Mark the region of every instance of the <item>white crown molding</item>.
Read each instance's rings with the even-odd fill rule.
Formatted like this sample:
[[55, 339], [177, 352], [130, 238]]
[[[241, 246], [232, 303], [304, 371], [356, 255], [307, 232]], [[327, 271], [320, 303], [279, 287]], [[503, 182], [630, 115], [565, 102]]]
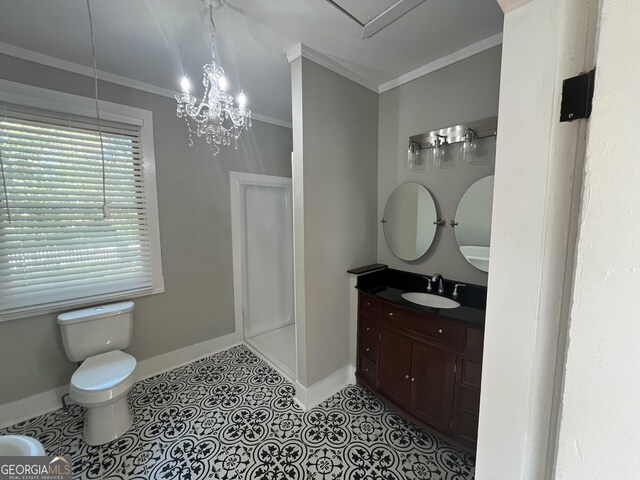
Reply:
[[515, 10], [531, 2], [533, 0], [497, 0], [499, 5], [505, 14]]
[[[0, 53], [54, 68], [89, 77], [94, 77], [93, 68], [83, 65], [63, 60], [43, 54], [4, 43], [0, 42]], [[98, 70], [98, 77], [100, 80], [168, 98], [174, 98], [176, 91], [175, 91], [107, 72]], [[286, 121], [252, 112], [252, 118], [255, 120], [275, 125], [286, 128], [292, 128], [292, 124]]]
[[292, 129], [292, 123], [271, 117], [259, 114], [252, 112], [252, 120], [255, 120], [263, 122], [290, 129]]
[[[289, 62], [300, 57], [304, 57], [376, 93], [382, 93], [440, 69], [499, 45], [502, 43], [502, 32], [475, 43], [380, 85], [373, 81], [364, 77], [333, 59], [305, 45], [299, 43], [286, 54]], [[93, 68], [17, 47], [0, 42], [0, 54], [4, 54], [40, 64], [86, 76], [93, 77]], [[161, 96], [174, 99], [174, 91], [118, 75], [98, 70], [98, 76], [101, 80]], [[252, 112], [252, 119], [286, 128], [292, 129], [292, 123], [254, 112]], [[512, 10], [529, 2], [531, 0], [501, 0], [501, 5], [506, 4], [510, 5]]]
[[[287, 58], [290, 63], [300, 57], [304, 57], [336, 73], [349, 79], [362, 86], [379, 94], [409, 82], [489, 49], [502, 44], [502, 33], [499, 33], [454, 52], [380, 85], [354, 72], [345, 66], [325, 55], [307, 46], [300, 43], [287, 52]], [[530, 0], [520, 0], [526, 2]]]
[[382, 93], [389, 90], [448, 66], [489, 49], [502, 44], [502, 33], [500, 33], [482, 40], [441, 58], [427, 64], [403, 75], [395, 79], [382, 84], [378, 89], [378, 93]]
[[305, 45], [299, 43], [293, 48], [287, 52], [287, 59], [290, 62], [300, 57], [304, 57], [370, 90], [378, 94], [378, 84], [352, 71], [352, 70], [324, 54], [317, 51]]

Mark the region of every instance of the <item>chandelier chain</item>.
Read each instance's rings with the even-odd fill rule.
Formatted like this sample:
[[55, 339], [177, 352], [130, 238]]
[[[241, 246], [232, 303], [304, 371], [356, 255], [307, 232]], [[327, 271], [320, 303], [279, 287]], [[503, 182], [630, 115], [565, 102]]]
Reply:
[[212, 58], [215, 62], [216, 56], [216, 42], [215, 44], [216, 27], [214, 19], [214, 14], [213, 12], [214, 8], [213, 3], [211, 0], [209, 3], [209, 18], [210, 26], [209, 24], [211, 43], [212, 54]]

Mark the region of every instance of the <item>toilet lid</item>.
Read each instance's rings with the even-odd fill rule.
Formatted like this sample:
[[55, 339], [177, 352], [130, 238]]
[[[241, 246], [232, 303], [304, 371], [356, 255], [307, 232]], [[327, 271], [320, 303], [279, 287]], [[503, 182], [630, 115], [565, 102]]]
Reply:
[[132, 356], [121, 351], [113, 351], [91, 357], [85, 360], [72, 376], [71, 382], [76, 388], [91, 391], [98, 391], [112, 388], [127, 379], [133, 372], [136, 366], [136, 359]]

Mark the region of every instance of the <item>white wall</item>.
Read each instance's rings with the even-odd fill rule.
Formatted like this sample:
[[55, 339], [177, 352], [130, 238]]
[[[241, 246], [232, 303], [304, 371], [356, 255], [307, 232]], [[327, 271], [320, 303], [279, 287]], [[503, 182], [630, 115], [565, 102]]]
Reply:
[[570, 295], [578, 202], [582, 174], [585, 121], [558, 123], [562, 80], [591, 67], [594, 3], [587, 0], [535, 0], [505, 15], [492, 235], [485, 336], [476, 480], [539, 480], [548, 477], [554, 450], [555, 426], [563, 353], [564, 336]]
[[347, 269], [376, 261], [377, 196], [377, 125], [378, 111], [377, 94], [305, 58], [296, 58], [292, 63], [294, 152], [293, 161], [295, 270], [296, 296], [296, 320], [298, 327], [298, 355], [305, 358], [298, 363], [298, 382], [309, 387], [349, 364], [349, 292], [347, 288]]
[[571, 315], [556, 471], [556, 479], [636, 480], [640, 474], [640, 383], [637, 378], [640, 361], [640, 210], [640, 162], [637, 127], [640, 123], [640, 96], [638, 92], [640, 65], [637, 48], [640, 43], [640, 4], [635, 0], [603, 0], [597, 58], [597, 74], [593, 113], [590, 121], [585, 180]]
[[396, 187], [408, 181], [417, 182], [425, 186], [432, 194], [439, 215], [447, 220], [447, 227], [439, 227], [432, 245], [425, 255], [416, 261], [407, 262], [399, 259], [391, 252], [385, 240], [382, 224], [378, 223], [378, 261], [394, 268], [427, 274], [440, 273], [447, 278], [483, 285], [487, 284], [487, 274], [470, 265], [461, 254], [456, 243], [454, 230], [448, 223], [455, 215], [459, 200], [468, 188], [477, 180], [494, 172], [494, 165], [484, 166], [473, 166], [460, 164], [449, 170], [427, 165], [425, 173], [414, 173], [406, 168], [406, 155], [409, 137], [418, 134], [445, 127], [496, 116], [498, 111], [498, 102], [501, 47], [495, 47], [381, 94], [379, 98], [378, 137], [378, 220], [382, 219], [387, 200]]

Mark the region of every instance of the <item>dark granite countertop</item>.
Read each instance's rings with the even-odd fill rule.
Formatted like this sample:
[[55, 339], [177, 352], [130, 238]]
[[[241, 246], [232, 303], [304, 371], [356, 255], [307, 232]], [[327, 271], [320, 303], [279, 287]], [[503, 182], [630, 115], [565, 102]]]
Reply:
[[[449, 309], [434, 308], [413, 303], [403, 299], [401, 295], [406, 292], [426, 292], [427, 280], [421, 275], [387, 268], [372, 273], [359, 276], [356, 288], [360, 291], [377, 297], [383, 300], [411, 310], [465, 323], [481, 326], [485, 324], [486, 302], [486, 287], [470, 284], [459, 288], [459, 299], [460, 307]], [[455, 284], [462, 282], [445, 279], [443, 283], [445, 288], [444, 296], [450, 298]]]

